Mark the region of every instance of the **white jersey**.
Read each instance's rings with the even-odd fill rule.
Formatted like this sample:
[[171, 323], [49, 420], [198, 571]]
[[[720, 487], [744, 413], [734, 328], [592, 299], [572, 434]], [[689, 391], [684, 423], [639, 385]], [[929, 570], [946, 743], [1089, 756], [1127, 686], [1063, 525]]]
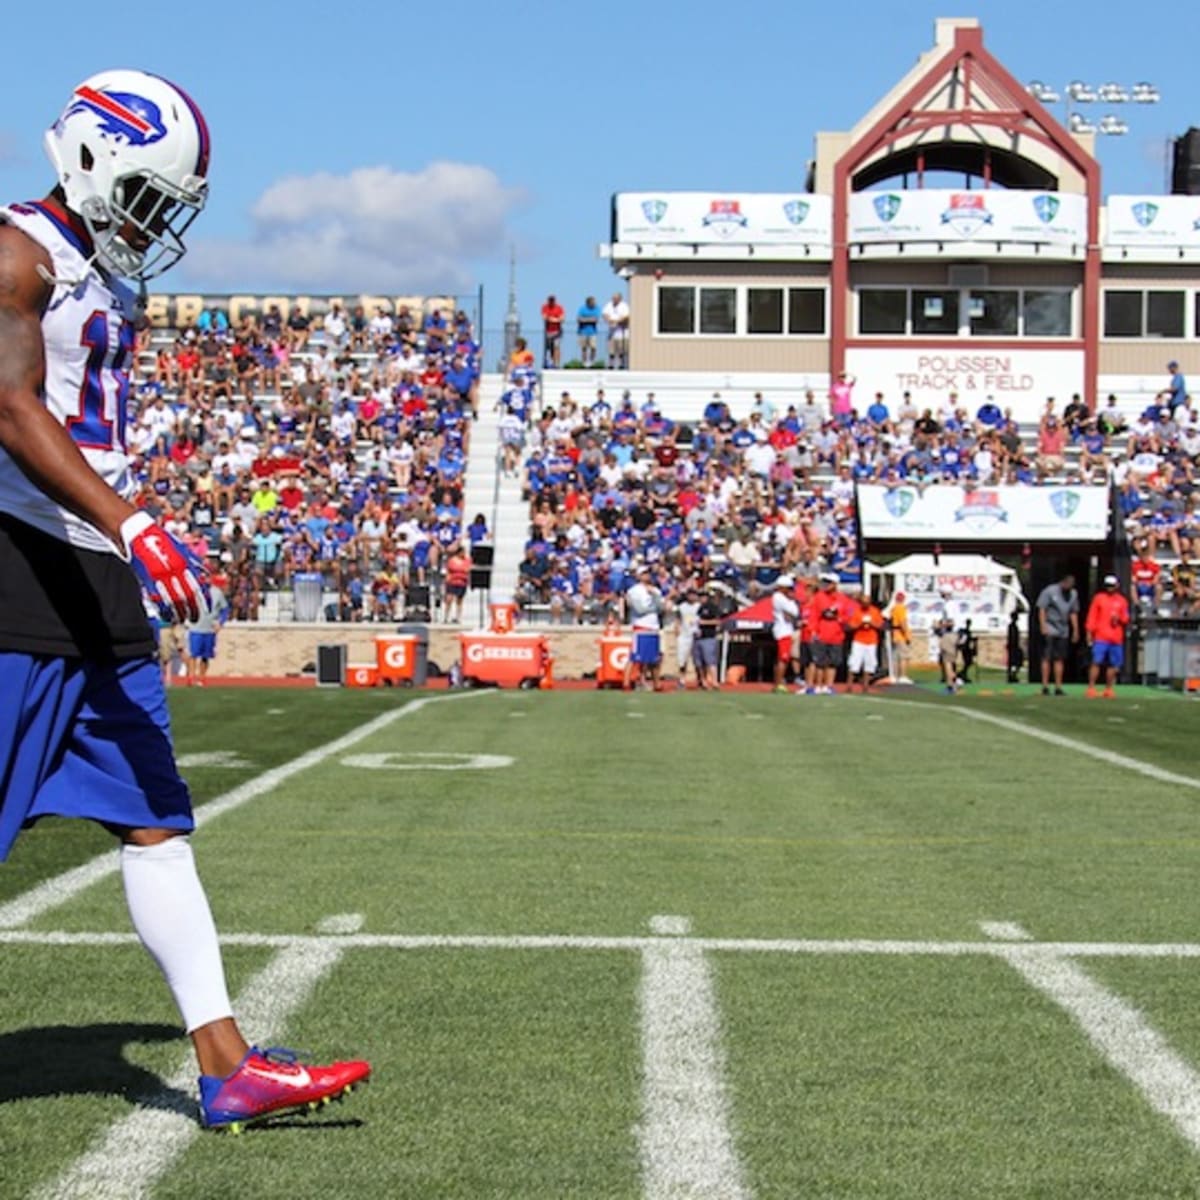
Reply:
[[[127, 286], [88, 264], [81, 241], [56, 210], [41, 202], [0, 207], [0, 220], [21, 229], [48, 252], [58, 281], [42, 319], [46, 368], [44, 401], [49, 412], [66, 428], [90, 465], [115, 491], [128, 498], [136, 491], [126, 450], [126, 428], [130, 373], [135, 345], [135, 296]], [[30, 482], [6, 451], [0, 448], [0, 511], [55, 537], [86, 549], [118, 554], [116, 546], [93, 526], [54, 502]]]

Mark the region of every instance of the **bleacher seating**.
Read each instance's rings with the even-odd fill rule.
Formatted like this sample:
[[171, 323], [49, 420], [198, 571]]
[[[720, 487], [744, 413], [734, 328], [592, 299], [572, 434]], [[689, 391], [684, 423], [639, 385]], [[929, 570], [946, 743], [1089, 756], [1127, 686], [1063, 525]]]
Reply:
[[317, 581], [325, 619], [390, 621], [404, 615], [410, 586], [429, 587], [440, 612], [446, 563], [481, 530], [466, 525], [462, 509], [465, 460], [479, 377], [479, 348], [465, 313], [418, 307], [406, 313], [331, 313], [310, 322], [278, 309], [239, 320], [232, 329], [224, 312], [207, 308], [181, 329], [150, 324], [140, 332], [126, 437], [142, 491], [138, 501], [205, 556], [236, 620], [289, 616], [296, 577]]

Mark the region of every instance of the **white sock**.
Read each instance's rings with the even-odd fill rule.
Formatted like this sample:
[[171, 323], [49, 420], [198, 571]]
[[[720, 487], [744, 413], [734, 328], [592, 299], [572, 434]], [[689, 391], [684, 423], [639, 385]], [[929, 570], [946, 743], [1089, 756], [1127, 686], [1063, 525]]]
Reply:
[[127, 904], [134, 927], [141, 941], [161, 969], [189, 1033], [206, 1024], [232, 1015], [215, 926], [205, 892], [197, 873], [190, 843], [185, 836], [176, 836], [150, 846], [122, 845], [121, 866]]

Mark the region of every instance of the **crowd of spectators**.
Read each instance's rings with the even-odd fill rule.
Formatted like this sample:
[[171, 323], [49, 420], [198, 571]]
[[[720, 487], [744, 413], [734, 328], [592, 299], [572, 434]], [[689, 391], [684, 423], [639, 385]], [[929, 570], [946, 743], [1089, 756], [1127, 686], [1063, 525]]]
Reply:
[[601, 388], [585, 403], [564, 392], [556, 403], [538, 405], [531, 379], [519, 372], [502, 398], [500, 434], [506, 470], [522, 470], [530, 505], [530, 529], [519, 577], [518, 600], [527, 611], [558, 621], [603, 623], [645, 564], [665, 597], [676, 599], [715, 580], [730, 594], [752, 599], [766, 592], [780, 573], [811, 581], [828, 572], [850, 591], [862, 584], [855, 507], [855, 485], [918, 486], [945, 483], [967, 486], [1113, 483], [1131, 540], [1177, 559], [1165, 597], [1180, 612], [1196, 608], [1190, 561], [1200, 532], [1193, 481], [1200, 458], [1200, 417], [1182, 389], [1173, 406], [1164, 392], [1130, 423], [1113, 396], [1094, 415], [1077, 395], [1063, 407], [1048, 399], [1036, 429], [1024, 429], [990, 397], [972, 413], [952, 393], [938, 409], [917, 407], [906, 393], [894, 407], [879, 393], [866, 405], [854, 404], [852, 377], [841, 376], [824, 397], [809, 391], [794, 405], [781, 406], [759, 393], [739, 418], [720, 395], [714, 395], [697, 423], [678, 424], [663, 415], [652, 393], [636, 400], [628, 390], [614, 405]]
[[468, 524], [461, 507], [470, 423], [477, 410], [480, 348], [465, 312], [345, 309], [335, 302], [321, 320], [312, 321], [298, 305], [285, 314], [275, 305], [232, 326], [224, 310], [212, 308], [168, 341], [150, 327], [141, 331], [126, 436], [140, 490], [139, 503], [208, 561], [236, 620], [258, 620], [264, 597], [306, 573], [338, 598], [324, 614], [338, 620], [392, 620], [403, 613], [411, 585], [433, 585], [438, 596], [448, 563], [488, 534], [482, 514]]

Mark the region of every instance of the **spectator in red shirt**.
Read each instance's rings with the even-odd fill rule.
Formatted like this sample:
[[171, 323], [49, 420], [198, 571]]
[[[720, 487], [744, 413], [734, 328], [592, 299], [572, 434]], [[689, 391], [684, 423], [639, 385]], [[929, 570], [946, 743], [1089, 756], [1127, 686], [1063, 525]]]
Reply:
[[563, 325], [565, 318], [565, 311], [554, 295], [549, 295], [541, 310], [544, 333], [544, 348], [543, 365], [547, 368], [559, 368], [561, 364], [561, 341]]
[[1052, 413], [1046, 413], [1041, 419], [1038, 437], [1038, 468], [1041, 476], [1061, 473], [1064, 467], [1067, 436], [1065, 428]]
[[812, 631], [812, 657], [814, 668], [812, 693], [831, 695], [837, 672], [844, 662], [845, 631], [852, 618], [855, 606], [849, 598], [837, 590], [838, 577], [830, 571], [820, 575], [820, 587], [809, 602], [806, 618]]
[[1112, 699], [1117, 675], [1124, 662], [1124, 636], [1130, 621], [1128, 601], [1119, 591], [1119, 579], [1114, 575], [1106, 575], [1103, 582], [1103, 590], [1092, 597], [1085, 624], [1085, 630], [1092, 657], [1086, 698], [1097, 698], [1096, 686], [1102, 666], [1106, 672], [1103, 698]]
[[1157, 614], [1162, 597], [1161, 567], [1154, 557], [1149, 544], [1143, 541], [1138, 548], [1138, 555], [1133, 564], [1131, 571], [1131, 600], [1146, 615]]

